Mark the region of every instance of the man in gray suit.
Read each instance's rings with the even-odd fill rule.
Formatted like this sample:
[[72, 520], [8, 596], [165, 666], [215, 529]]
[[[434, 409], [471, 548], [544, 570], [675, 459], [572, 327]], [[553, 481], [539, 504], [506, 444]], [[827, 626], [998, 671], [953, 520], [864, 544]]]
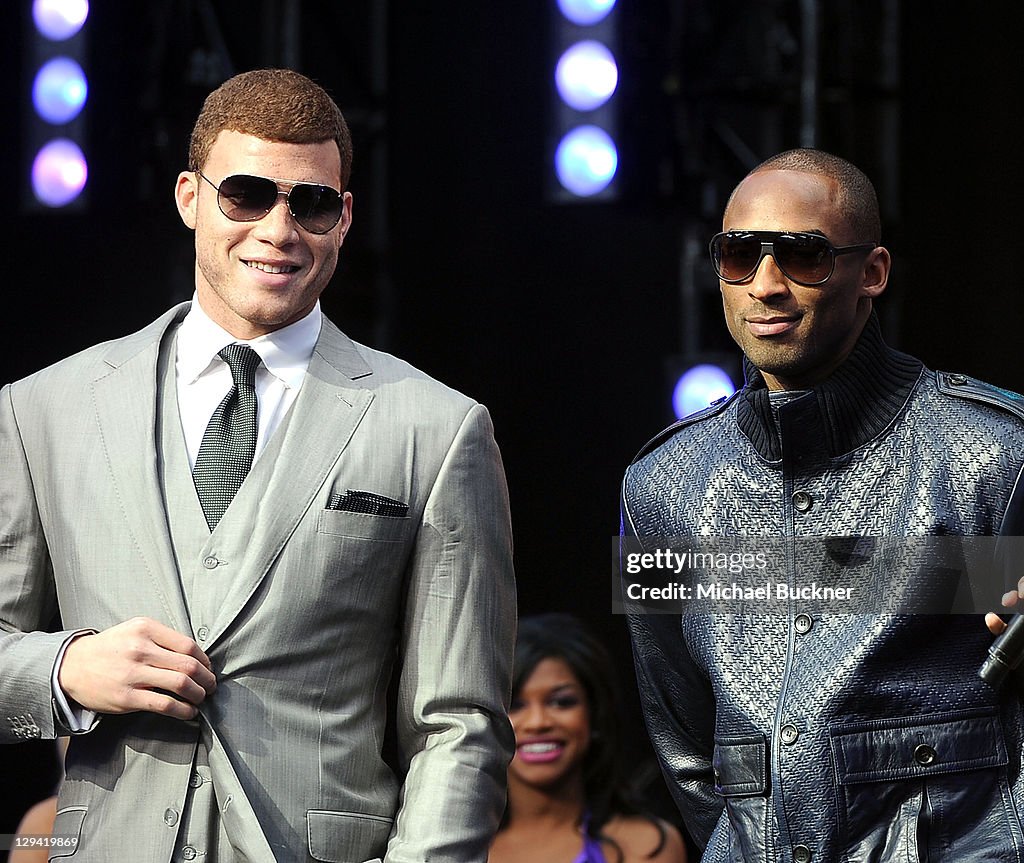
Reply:
[[[195, 297], [133, 335], [94, 347], [1, 390], [0, 409], [0, 741], [73, 734], [54, 832], [65, 844], [51, 853], [82, 860], [321, 861], [483, 861], [504, 800], [505, 766], [514, 746], [506, 714], [514, 617], [510, 524], [503, 471], [486, 409], [395, 358], [352, 342], [321, 314], [318, 299], [335, 268], [352, 216], [350, 136], [340, 111], [324, 90], [295, 72], [264, 70], [237, 75], [208, 97], [192, 134], [189, 169], [177, 177], [175, 203], [196, 240]], [[393, 722], [399, 755], [397, 774], [380, 757], [387, 721]], [[65, 630], [42, 632], [58, 608]], [[393, 676], [396, 711], [388, 718], [387, 693]]]

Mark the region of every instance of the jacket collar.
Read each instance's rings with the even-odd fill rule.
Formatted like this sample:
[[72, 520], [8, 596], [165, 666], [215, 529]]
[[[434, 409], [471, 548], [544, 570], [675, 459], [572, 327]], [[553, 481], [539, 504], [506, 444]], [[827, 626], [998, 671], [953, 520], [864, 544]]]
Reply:
[[[834, 458], [850, 453], [883, 432], [905, 405], [922, 373], [924, 365], [917, 359], [889, 348], [883, 341], [877, 316], [873, 311], [850, 356], [828, 379], [782, 409], [798, 405], [806, 431], [823, 435], [822, 443], [828, 456]], [[740, 429], [762, 457], [769, 461], [781, 461], [783, 454], [782, 437], [773, 416], [767, 386], [759, 370], [744, 356], [745, 385], [738, 396], [737, 421]]]

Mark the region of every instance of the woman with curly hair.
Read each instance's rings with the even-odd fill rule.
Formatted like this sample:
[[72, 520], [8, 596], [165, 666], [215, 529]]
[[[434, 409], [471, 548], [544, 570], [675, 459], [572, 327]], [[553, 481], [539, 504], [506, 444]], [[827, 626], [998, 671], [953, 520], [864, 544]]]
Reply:
[[493, 863], [686, 863], [686, 848], [676, 827], [644, 813], [631, 802], [620, 777], [616, 691], [609, 657], [603, 646], [573, 616], [562, 614], [549, 614], [521, 619], [515, 657], [510, 715], [516, 737], [516, 753], [509, 767], [507, 809], [488, 858]]

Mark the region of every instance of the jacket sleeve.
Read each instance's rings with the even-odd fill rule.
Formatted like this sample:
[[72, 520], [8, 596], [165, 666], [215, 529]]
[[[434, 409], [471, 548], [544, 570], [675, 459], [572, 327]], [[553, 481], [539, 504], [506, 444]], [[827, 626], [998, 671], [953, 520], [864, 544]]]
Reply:
[[515, 742], [507, 716], [515, 625], [515, 596], [508, 501], [503, 469], [486, 409], [476, 404], [467, 413], [448, 450], [429, 495], [409, 569], [401, 649], [397, 713], [398, 743], [406, 772], [394, 831], [385, 858], [390, 863], [435, 860], [484, 862], [504, 806], [507, 768]]
[[34, 491], [32, 478], [15, 411], [11, 386], [5, 386], [0, 392], [0, 545], [0, 743], [12, 743], [34, 738], [51, 738], [62, 731], [56, 727], [52, 703], [51, 676], [59, 649], [73, 632], [50, 633], [43, 631], [56, 614], [56, 597], [51, 566]]
[[[714, 750], [715, 704], [713, 691], [709, 679], [692, 657], [682, 631], [680, 615], [650, 612], [627, 600], [625, 604], [643, 713], [650, 738], [668, 785], [691, 836], [701, 848], [706, 847], [724, 811], [724, 802], [714, 792], [713, 754]], [[622, 524], [624, 535], [637, 536], [629, 512], [628, 475], [622, 498]]]

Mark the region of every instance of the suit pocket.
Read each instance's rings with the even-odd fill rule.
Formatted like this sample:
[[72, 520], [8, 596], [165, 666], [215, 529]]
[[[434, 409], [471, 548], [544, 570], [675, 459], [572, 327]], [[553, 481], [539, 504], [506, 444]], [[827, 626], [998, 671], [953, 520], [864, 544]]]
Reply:
[[371, 861], [375, 858], [383, 858], [393, 824], [393, 818], [359, 813], [321, 810], [308, 810], [307, 815], [307, 828], [310, 854], [314, 859], [328, 863], [346, 863], [350, 861]]
[[836, 726], [829, 730], [835, 766], [843, 859], [855, 863], [863, 861], [928, 861], [934, 863], [945, 861], [1005, 859], [1018, 845], [1019, 825], [1011, 804], [1006, 770], [1007, 753], [996, 710], [980, 709]]
[[82, 827], [87, 813], [86, 807], [80, 806], [74, 806], [61, 809], [56, 813], [52, 833], [55, 840], [61, 843], [58, 847], [50, 847], [48, 859], [53, 860], [71, 857], [75, 855], [80, 844]]
[[324, 509], [319, 513], [317, 528], [319, 533], [342, 537], [373, 540], [384, 542], [403, 542], [409, 535], [413, 528], [412, 520], [408, 517], [398, 517], [359, 513], [349, 511]]
[[715, 793], [725, 798], [727, 816], [729, 824], [729, 860], [737, 863], [766, 859], [772, 857], [762, 843], [771, 835], [768, 829], [768, 742], [763, 734], [734, 737], [716, 737], [713, 757], [714, 787]]

